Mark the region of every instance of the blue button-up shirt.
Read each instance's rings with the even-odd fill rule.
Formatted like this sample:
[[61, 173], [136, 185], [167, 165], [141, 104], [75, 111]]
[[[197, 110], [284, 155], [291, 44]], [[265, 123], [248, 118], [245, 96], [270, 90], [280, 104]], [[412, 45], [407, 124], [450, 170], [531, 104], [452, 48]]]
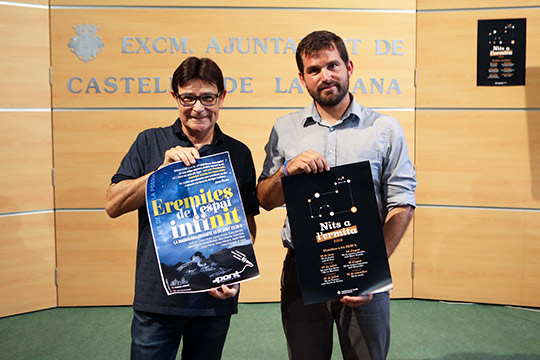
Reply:
[[[288, 160], [307, 150], [313, 150], [324, 156], [329, 163], [330, 167], [369, 160], [371, 168], [380, 217], [383, 222], [389, 210], [397, 206], [415, 206], [415, 190], [416, 186], [415, 171], [411, 161], [402, 128], [396, 119], [376, 112], [358, 104], [350, 93], [352, 100], [351, 104], [340, 120], [331, 125], [319, 116], [314, 103], [303, 109], [279, 118], [275, 124], [265, 147], [266, 157], [259, 180], [272, 176]], [[285, 247], [292, 247], [288, 218], [281, 233]]]

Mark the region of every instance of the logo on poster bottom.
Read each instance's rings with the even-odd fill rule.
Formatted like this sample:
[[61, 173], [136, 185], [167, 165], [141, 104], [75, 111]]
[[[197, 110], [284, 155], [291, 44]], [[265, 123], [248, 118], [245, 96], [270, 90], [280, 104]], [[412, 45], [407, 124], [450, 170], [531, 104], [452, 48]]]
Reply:
[[231, 253], [235, 259], [246, 264], [241, 271], [237, 271], [227, 274], [216, 277], [212, 282], [215, 283], [220, 283], [231, 280], [237, 279], [241, 277], [241, 273], [245, 271], [247, 267], [253, 267], [253, 263], [247, 259], [247, 256], [243, 253], [237, 250], [232, 250]]
[[221, 283], [225, 281], [236, 279], [240, 278], [240, 273], [239, 271], [235, 271], [235, 272], [216, 277], [212, 282], [215, 283]]
[[345, 295], [350, 294], [356, 291], [358, 291], [358, 288], [352, 288], [354, 289], [338, 290], [337, 293], [339, 295]]

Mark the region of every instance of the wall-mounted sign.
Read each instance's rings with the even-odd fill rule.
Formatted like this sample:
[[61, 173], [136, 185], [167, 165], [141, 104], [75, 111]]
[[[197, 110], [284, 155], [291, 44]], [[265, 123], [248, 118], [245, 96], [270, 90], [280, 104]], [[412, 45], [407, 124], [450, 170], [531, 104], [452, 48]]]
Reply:
[[526, 46], [526, 18], [521, 19], [478, 20], [477, 55], [477, 86], [502, 86], [525, 85], [526, 63], [525, 64]]
[[[272, 10], [231, 9], [226, 11], [210, 9], [54, 9], [51, 13], [51, 48], [53, 108], [120, 107], [171, 107], [170, 78], [175, 68], [188, 56], [209, 57], [216, 61], [224, 73], [227, 92], [226, 107], [303, 107], [311, 99], [300, 82], [295, 60], [296, 47], [302, 37], [315, 30], [325, 29], [335, 32], [343, 38], [355, 67], [350, 82], [350, 89], [361, 101], [363, 105], [377, 107], [414, 107], [415, 27], [415, 14], [407, 12], [392, 13], [335, 11], [332, 16], [320, 21], [318, 14], [308, 10], [288, 11], [282, 9]], [[203, 18], [205, 26], [200, 27]]]

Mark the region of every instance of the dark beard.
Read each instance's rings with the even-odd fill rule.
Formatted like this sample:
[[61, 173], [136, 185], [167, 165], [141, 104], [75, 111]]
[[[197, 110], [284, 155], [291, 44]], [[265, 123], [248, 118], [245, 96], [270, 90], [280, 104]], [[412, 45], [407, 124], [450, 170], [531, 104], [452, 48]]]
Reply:
[[337, 88], [338, 92], [334, 95], [326, 97], [321, 96], [321, 92], [313, 91], [308, 88], [308, 92], [314, 100], [316, 102], [321, 106], [330, 107], [337, 105], [348, 93], [349, 83], [348, 78], [346, 84], [336, 83], [335, 84]]

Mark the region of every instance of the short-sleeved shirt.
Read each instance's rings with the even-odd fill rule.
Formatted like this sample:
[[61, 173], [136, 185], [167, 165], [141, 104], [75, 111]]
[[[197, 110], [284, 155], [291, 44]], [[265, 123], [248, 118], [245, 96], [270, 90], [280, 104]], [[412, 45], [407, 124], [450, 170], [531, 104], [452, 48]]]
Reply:
[[[314, 102], [306, 108], [279, 118], [273, 127], [268, 142], [265, 147], [266, 157], [259, 181], [273, 175], [288, 160], [307, 150], [312, 150], [324, 156], [331, 167], [369, 160], [371, 168], [380, 217], [383, 222], [389, 210], [397, 206], [415, 206], [415, 190], [416, 186], [415, 171], [409, 155], [403, 131], [397, 120], [357, 104], [352, 94], [348, 94], [351, 98], [351, 104], [339, 121], [332, 125], [325, 121], [318, 113]], [[288, 218], [281, 233], [285, 247], [293, 248]]]
[[[151, 233], [146, 206], [142, 206], [138, 211], [139, 233], [138, 237], [135, 294], [133, 306], [136, 310], [162, 314], [189, 316], [223, 316], [237, 313], [238, 296], [224, 300], [215, 299], [206, 292], [189, 294], [176, 294], [168, 296], [165, 291], [162, 283], [155, 249]], [[123, 159], [117, 172], [112, 178], [112, 183], [117, 183], [124, 180], [136, 179], [157, 169], [163, 162], [165, 152], [172, 147], [193, 147], [192, 143], [183, 132], [179, 118], [173, 125], [168, 127], [148, 129], [140, 133]], [[202, 147], [199, 151], [200, 156], [205, 156], [227, 151], [229, 152], [246, 215], [257, 215], [259, 211], [259, 205], [256, 195], [256, 175], [251, 153], [248, 147], [239, 141], [222, 133], [218, 125], [215, 124], [216, 131], [213, 143]]]

